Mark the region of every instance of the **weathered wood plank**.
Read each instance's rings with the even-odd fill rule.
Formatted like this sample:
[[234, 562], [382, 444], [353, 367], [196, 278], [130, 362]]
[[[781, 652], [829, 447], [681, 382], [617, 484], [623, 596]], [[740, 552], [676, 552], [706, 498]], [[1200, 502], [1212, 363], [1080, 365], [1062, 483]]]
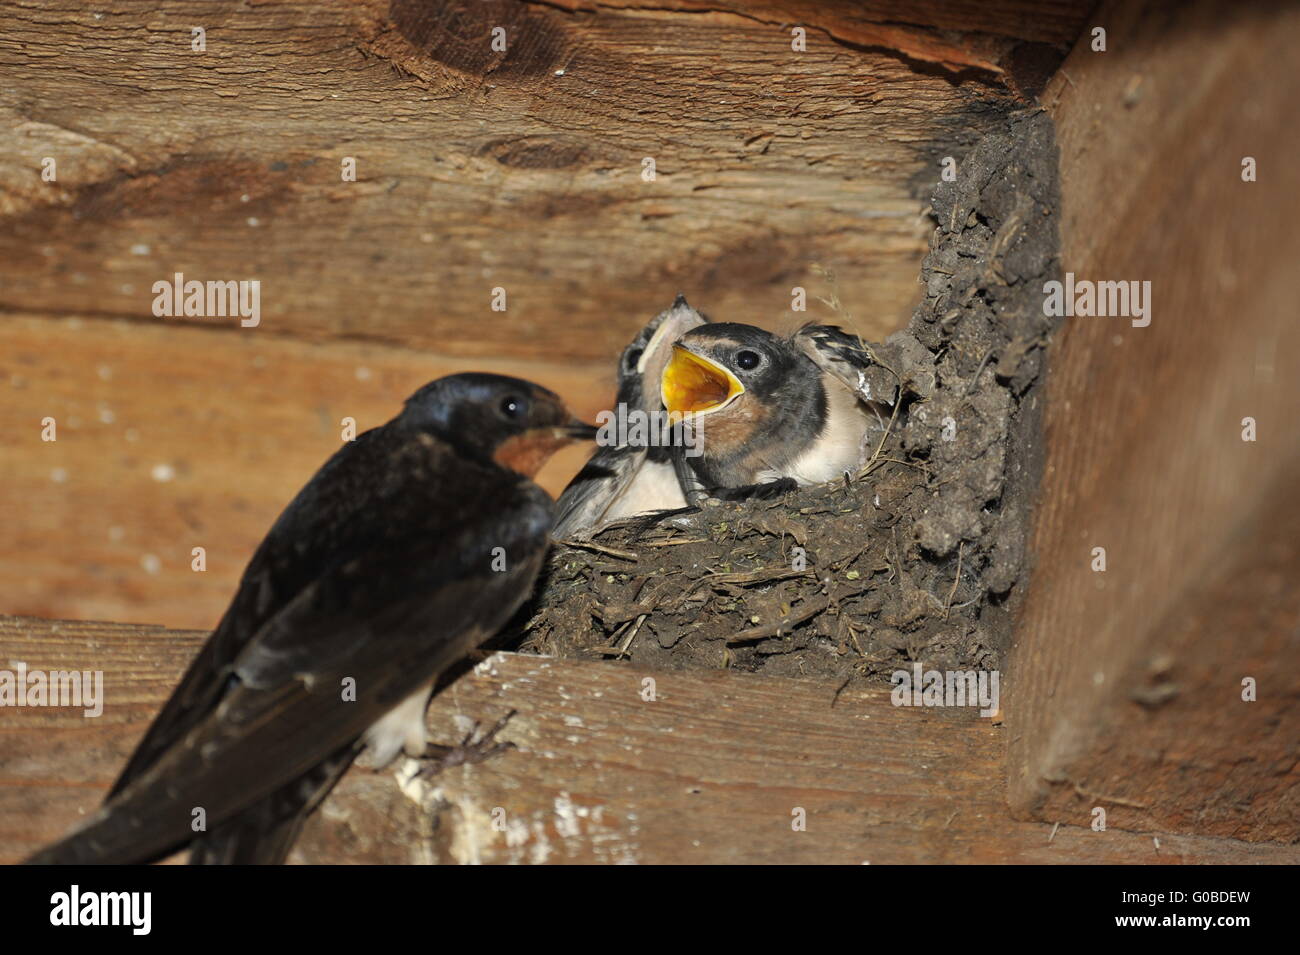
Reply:
[[[282, 508], [323, 462], [342, 445], [342, 418], [353, 417], [358, 433], [390, 419], [413, 390], [442, 374], [471, 369], [522, 375], [554, 388], [587, 420], [609, 401], [614, 387], [612, 366], [433, 357], [385, 346], [343, 342], [314, 345], [192, 328], [150, 327], [122, 322], [9, 316], [0, 325], [0, 411], [7, 429], [0, 445], [0, 522], [6, 537], [0, 552], [0, 585], [6, 612], [87, 619], [101, 617], [196, 628], [213, 627], [229, 602], [244, 566]], [[589, 449], [578, 448], [540, 475], [547, 489], [557, 494]], [[192, 571], [192, 548], [206, 548], [206, 572]], [[43, 418], [56, 421], [57, 441], [42, 441]]]
[[[314, 862], [996, 862], [1294, 862], [1300, 860], [1300, 849], [1191, 837], [1152, 835], [1013, 822], [1006, 818], [1001, 779], [1003, 731], [985, 721], [893, 707], [883, 689], [836, 691], [815, 683], [724, 672], [654, 673], [618, 666], [497, 653], [436, 697], [429, 716], [434, 737], [455, 741], [474, 719], [488, 724], [513, 708], [518, 712], [501, 734], [519, 748], [418, 784], [403, 783], [408, 766], [378, 774], [355, 768], [308, 826], [293, 859]], [[87, 719], [69, 709], [0, 709], [0, 861], [15, 861], [93, 808], [204, 634], [106, 624], [64, 623], [8, 618], [0, 620], [1, 655], [41, 669], [102, 668], [107, 701], [100, 719]], [[791, 823], [796, 807], [806, 811], [807, 831], [794, 831]], [[656, 700], [642, 698], [646, 678], [655, 680]]]
[[[478, 366], [540, 378], [589, 414], [612, 392], [612, 360], [638, 327], [681, 289], [714, 316], [781, 328], [831, 312], [815, 300], [830, 289], [809, 264], [833, 268], [854, 330], [878, 340], [902, 324], [917, 293], [916, 269], [925, 248], [924, 196], [942, 157], [974, 139], [995, 112], [1014, 103], [991, 60], [976, 81], [917, 66], [929, 43], [959, 67], [983, 43], [1060, 44], [1075, 16], [1063, 2], [1031, 22], [1020, 3], [958, 5], [942, 29], [934, 11], [799, 3], [786, 18], [772, 2], [755, 11], [587, 8], [576, 12], [530, 3], [277, 2], [250, 6], [212, 0], [91, 11], [66, 0], [39, 0], [11, 8], [0, 47], [0, 309], [0, 406], [13, 427], [0, 451], [8, 492], [0, 506], [10, 543], [0, 554], [0, 590], [12, 595], [3, 610], [52, 617], [145, 620], [178, 627], [210, 627], [225, 605], [242, 564], [289, 496], [336, 446], [337, 419], [352, 413], [363, 427], [386, 418], [415, 384], [449, 371]], [[154, 318], [152, 286], [179, 273], [190, 279], [261, 281], [261, 324], [241, 329], [234, 318]], [[792, 52], [787, 22], [811, 24], [808, 52]], [[506, 27], [512, 46], [503, 56], [486, 47], [494, 24]], [[572, 452], [546, 475], [557, 491], [579, 458]], [[59, 422], [59, 443], [39, 442], [39, 421], [49, 415]], [[810, 312], [790, 312], [790, 288], [808, 287]], [[192, 546], [208, 548], [207, 573], [188, 571]], [[863, 29], [907, 34], [905, 52]], [[358, 182], [341, 182], [341, 159], [358, 159]], [[206, 51], [191, 50], [191, 26], [207, 29]], [[494, 287], [507, 290], [507, 312], [490, 310]], [[641, 180], [643, 157], [657, 159], [656, 181]], [[55, 181], [40, 179], [43, 158], [57, 161]], [[79, 317], [81, 325], [35, 319]]]
[[[1290, 841], [1300, 837], [1300, 673], [1295, 665], [1300, 614], [1295, 582], [1300, 573], [1295, 487], [1300, 486], [1300, 433], [1293, 425], [1300, 398], [1300, 330], [1294, 319], [1294, 267], [1300, 244], [1291, 216], [1300, 180], [1292, 158], [1300, 148], [1300, 130], [1265, 118], [1288, 115], [1300, 94], [1300, 14], [1294, 9], [1201, 5], [1111, 4], [1096, 19], [1109, 30], [1106, 53], [1075, 49], [1045, 99], [1056, 104], [1063, 188], [1062, 266], [1082, 278], [1151, 281], [1151, 325], [1133, 328], [1126, 318], [1072, 318], [1052, 353], [1046, 419], [1046, 474], [1033, 538], [1037, 562], [1009, 671], [1010, 800], [1029, 818], [1078, 823], [1103, 806], [1116, 826]], [[1242, 182], [1242, 159], [1258, 161], [1259, 181]], [[1242, 702], [1242, 680], [1258, 681], [1258, 702]], [[1257, 422], [1258, 441], [1243, 441], [1243, 418]], [[1106, 572], [1092, 570], [1096, 547], [1105, 548]]]
[[[1091, 3], [1066, 0], [999, 0], [995, 2], [949, 2], [931, 5], [902, 0], [878, 0], [849, 4], [810, 0], [778, 0], [774, 2], [749, 2], [742, 0], [662, 0], [654, 5], [659, 10], [717, 14], [723, 11], [782, 28], [799, 25], [822, 32], [849, 46], [894, 50], [898, 55], [954, 70], [977, 69], [1000, 75], [1013, 68], [1007, 61], [1021, 44], [1068, 48], [1077, 36]], [[547, 0], [548, 4], [572, 10], [625, 9], [646, 10], [643, 0]]]
[[[376, 341], [458, 356], [593, 360], [615, 355], [636, 327], [680, 290], [721, 318], [792, 322], [790, 287], [825, 290], [809, 263], [833, 268], [859, 332], [875, 340], [902, 324], [916, 295], [916, 267], [925, 249], [924, 195], [941, 158], [976, 138], [994, 113], [1018, 101], [995, 81], [959, 83], [943, 70], [925, 71], [887, 49], [851, 49], [816, 29], [805, 53], [792, 52], [788, 27], [742, 15], [619, 10], [575, 13], [530, 3], [425, 4], [284, 2], [252, 5], [187, 0], [97, 13], [67, 0], [42, 0], [10, 9], [0, 60], [0, 308], [42, 313], [90, 313], [154, 325], [152, 285], [179, 272], [192, 279], [262, 281], [260, 335]], [[493, 24], [505, 28], [510, 45], [503, 55], [489, 48]], [[191, 26], [207, 29], [205, 52], [191, 50]], [[343, 158], [357, 159], [357, 182], [342, 182]], [[491, 311], [493, 288], [506, 289], [508, 311]], [[57, 180], [41, 181], [44, 158], [56, 159]], [[642, 181], [644, 158], [656, 161], [656, 180]], [[233, 326], [230, 320], [191, 317], [182, 321]]]

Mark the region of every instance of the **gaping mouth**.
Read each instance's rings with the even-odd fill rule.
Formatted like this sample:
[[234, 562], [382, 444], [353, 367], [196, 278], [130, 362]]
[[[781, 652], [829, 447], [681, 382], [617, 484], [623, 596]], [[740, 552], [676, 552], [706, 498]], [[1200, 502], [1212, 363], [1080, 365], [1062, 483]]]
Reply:
[[717, 411], [725, 407], [746, 390], [744, 386], [728, 369], [675, 344], [672, 355], [663, 373], [661, 387], [664, 406], [670, 413], [689, 414], [704, 414]]

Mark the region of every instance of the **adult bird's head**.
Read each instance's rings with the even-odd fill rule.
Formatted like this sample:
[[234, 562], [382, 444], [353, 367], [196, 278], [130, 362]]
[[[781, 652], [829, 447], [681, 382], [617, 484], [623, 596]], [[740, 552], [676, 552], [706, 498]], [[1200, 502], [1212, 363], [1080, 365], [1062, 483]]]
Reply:
[[483, 373], [465, 373], [445, 377], [425, 385], [409, 398], [397, 422], [444, 440], [470, 458], [496, 463], [531, 478], [555, 451], [571, 442], [594, 439], [597, 429], [575, 418], [558, 395], [532, 382], [505, 376]]

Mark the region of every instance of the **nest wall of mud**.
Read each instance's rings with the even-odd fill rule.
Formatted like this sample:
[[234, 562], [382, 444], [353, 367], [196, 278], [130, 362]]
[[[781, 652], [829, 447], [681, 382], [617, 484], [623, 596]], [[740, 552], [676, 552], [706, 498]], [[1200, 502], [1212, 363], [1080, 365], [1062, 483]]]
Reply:
[[803, 489], [777, 500], [718, 503], [649, 527], [613, 526], [582, 547], [556, 544], [524, 624], [502, 643], [549, 655], [627, 659], [652, 668], [728, 667], [847, 683], [856, 675], [879, 678], [914, 663], [941, 669], [999, 669], [1010, 632], [1010, 614], [1025, 586], [1029, 516], [1041, 464], [1038, 411], [1046, 344], [1055, 322], [1043, 314], [1043, 281], [1059, 278], [1057, 154], [1051, 120], [1037, 112], [1012, 115], [961, 162], [956, 180], [938, 185], [931, 202], [936, 228], [919, 278], [926, 291], [907, 328], [870, 347], [879, 364], [873, 394], [901, 390], [892, 420], [873, 458], [853, 481]]

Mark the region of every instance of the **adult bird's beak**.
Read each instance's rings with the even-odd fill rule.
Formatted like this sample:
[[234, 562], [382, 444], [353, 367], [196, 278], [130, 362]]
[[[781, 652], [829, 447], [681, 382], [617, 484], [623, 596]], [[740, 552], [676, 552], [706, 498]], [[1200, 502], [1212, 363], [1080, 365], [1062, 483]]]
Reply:
[[593, 440], [597, 437], [599, 429], [593, 425], [589, 425], [577, 419], [572, 419], [567, 425], [555, 429], [555, 437], [573, 441]]
[[672, 355], [663, 373], [661, 387], [664, 406], [670, 413], [689, 414], [703, 414], [720, 410], [745, 391], [744, 385], [726, 368], [679, 345], [674, 345]]

